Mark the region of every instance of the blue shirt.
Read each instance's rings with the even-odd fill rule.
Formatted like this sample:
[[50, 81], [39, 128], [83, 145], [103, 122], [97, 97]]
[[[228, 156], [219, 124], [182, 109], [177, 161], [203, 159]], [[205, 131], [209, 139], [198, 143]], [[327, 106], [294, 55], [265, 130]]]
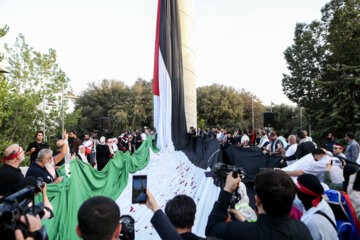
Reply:
[[45, 169], [47, 168], [42, 167], [35, 162], [33, 162], [30, 166], [26, 174], [26, 177], [31, 176], [37, 179], [40, 177], [42, 178], [44, 182], [48, 183], [52, 183], [54, 180], [50, 173]]
[[359, 154], [359, 144], [354, 140], [353, 140], [349, 142], [349, 144], [346, 149], [345, 156], [346, 154], [346, 159], [353, 162], [356, 162]]

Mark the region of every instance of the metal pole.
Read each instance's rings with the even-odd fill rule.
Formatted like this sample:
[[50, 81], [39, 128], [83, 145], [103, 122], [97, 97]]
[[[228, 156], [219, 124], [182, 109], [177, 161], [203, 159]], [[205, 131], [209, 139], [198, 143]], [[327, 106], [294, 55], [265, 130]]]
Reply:
[[303, 127], [302, 126], [302, 107], [300, 107], [300, 129], [301, 131]]
[[45, 126], [45, 94], [43, 97], [43, 138], [45, 142], [46, 140], [46, 136], [45, 131], [46, 133]]
[[64, 134], [63, 136], [64, 130], [64, 84], [62, 84], [62, 137], [64, 140]]
[[253, 132], [255, 128], [254, 127], [254, 99], [252, 99], [252, 130]]

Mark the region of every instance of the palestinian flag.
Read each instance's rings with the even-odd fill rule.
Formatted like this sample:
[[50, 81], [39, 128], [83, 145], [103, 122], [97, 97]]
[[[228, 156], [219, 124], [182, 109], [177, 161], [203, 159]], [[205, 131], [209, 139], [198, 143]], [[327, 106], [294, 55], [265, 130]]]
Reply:
[[187, 139], [184, 97], [183, 70], [182, 60], [181, 37], [178, 2], [177, 0], [158, 0], [158, 7], [155, 48], [154, 71], [153, 82], [154, 126], [157, 132], [157, 142], [156, 147], [161, 150], [170, 149], [174, 148], [179, 151], [186, 146], [188, 139]]

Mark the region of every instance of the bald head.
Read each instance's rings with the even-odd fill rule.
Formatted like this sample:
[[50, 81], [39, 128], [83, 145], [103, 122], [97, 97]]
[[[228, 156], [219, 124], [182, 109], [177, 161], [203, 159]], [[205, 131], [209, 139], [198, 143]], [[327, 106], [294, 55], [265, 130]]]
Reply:
[[288, 137], [288, 141], [292, 146], [292, 144], [296, 144], [296, 136], [295, 135], [291, 135]]
[[60, 139], [62, 140], [58, 140], [56, 143], [56, 147], [57, 149], [61, 149], [64, 145], [64, 140]]
[[18, 144], [14, 144], [12, 145], [7, 148], [6, 149], [4, 155], [5, 153], [5, 157], [11, 156], [12, 155], [16, 153], [19, 149], [19, 145]]
[[19, 153], [15, 158], [11, 159], [5, 160], [7, 164], [9, 164], [15, 167], [18, 167], [21, 162], [25, 159], [24, 154], [24, 152], [22, 148], [18, 144], [14, 144], [5, 149], [4, 156], [7, 157], [11, 156], [17, 153]]

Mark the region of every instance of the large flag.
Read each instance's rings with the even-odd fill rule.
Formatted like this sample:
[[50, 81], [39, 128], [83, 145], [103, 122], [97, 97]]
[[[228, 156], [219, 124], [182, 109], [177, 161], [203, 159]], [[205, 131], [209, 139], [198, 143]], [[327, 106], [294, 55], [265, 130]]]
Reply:
[[171, 149], [175, 147], [176, 150], [181, 150], [186, 146], [187, 142], [186, 124], [184, 104], [184, 95], [183, 72], [182, 60], [181, 37], [178, 3], [178, 0], [159, 0], [158, 5], [155, 50], [154, 71], [153, 83], [154, 125], [157, 132], [157, 146], [160, 150]]

